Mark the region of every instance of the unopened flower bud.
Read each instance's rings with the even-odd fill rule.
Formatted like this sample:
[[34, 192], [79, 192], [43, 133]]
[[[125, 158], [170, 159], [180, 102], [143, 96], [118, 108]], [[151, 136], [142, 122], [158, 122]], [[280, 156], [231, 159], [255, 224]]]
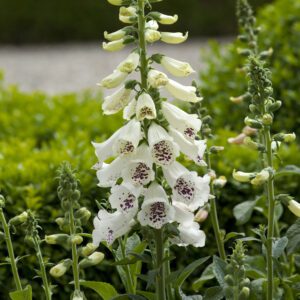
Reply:
[[10, 218], [9, 224], [14, 225], [19, 225], [27, 221], [28, 217], [28, 213], [26, 211], [16, 216], [11, 219]]
[[0, 195], [0, 209], [5, 207], [5, 199], [3, 195]]
[[69, 235], [67, 234], [54, 234], [52, 235], [46, 235], [45, 238], [45, 242], [48, 244], [54, 245], [56, 244], [60, 245], [64, 245], [68, 242], [69, 238]]
[[212, 180], [216, 179], [217, 175], [216, 177], [216, 172], [213, 170], [211, 168], [208, 172], [209, 177], [210, 175], [211, 180]]
[[238, 299], [241, 300], [247, 300], [249, 297], [250, 293], [250, 289], [247, 287], [243, 287], [239, 295]]
[[85, 257], [88, 256], [94, 252], [97, 248], [97, 246], [96, 246], [92, 243], [88, 243], [88, 244], [80, 249], [79, 250], [80, 255], [85, 256]]
[[256, 185], [261, 185], [263, 184], [269, 179], [270, 175], [269, 171], [265, 169], [260, 172], [256, 174], [255, 178], [251, 180], [251, 184]]
[[234, 280], [231, 274], [227, 274], [224, 278], [224, 279], [227, 284], [227, 285], [232, 286], [234, 286], [235, 282], [234, 284]]
[[84, 293], [81, 291], [75, 290], [72, 297], [72, 300], [85, 300], [86, 298], [84, 297]]
[[210, 152], [214, 154], [216, 154], [223, 151], [224, 149], [224, 147], [222, 146], [213, 146], [210, 148]]
[[136, 8], [131, 6], [127, 7], [125, 7], [121, 6], [119, 12], [119, 20], [124, 23], [134, 23], [137, 18], [136, 9]]
[[295, 215], [298, 217], [300, 217], [300, 203], [299, 203], [296, 201], [294, 200], [290, 200], [292, 201], [289, 201], [288, 205], [288, 209]]
[[86, 223], [89, 219], [91, 216], [91, 212], [85, 207], [81, 207], [83, 208], [78, 209], [75, 213], [74, 215], [76, 219], [80, 219], [80, 220], [82, 224], [86, 224]]
[[167, 15], [157, 12], [152, 12], [148, 15], [160, 23], [164, 25], [170, 25], [175, 23], [178, 19], [178, 15], [174, 15], [174, 16]]
[[242, 94], [241, 96], [235, 97], [231, 97], [229, 98], [231, 102], [235, 103], [236, 104], [242, 103], [244, 99]]
[[260, 59], [264, 60], [265, 59], [269, 57], [273, 54], [273, 49], [271, 48], [267, 49], [269, 50], [263, 51], [259, 54]]
[[251, 50], [247, 49], [244, 49], [238, 48], [237, 51], [238, 54], [243, 56], [248, 57], [250, 54], [251, 56]]
[[245, 124], [253, 128], [257, 128], [258, 129], [262, 128], [262, 123], [254, 119], [248, 118], [250, 117], [246, 117], [244, 121]]
[[249, 110], [253, 113], [255, 113], [259, 112], [257, 105], [253, 104], [250, 104], [249, 106]]
[[205, 124], [211, 124], [212, 122], [212, 117], [208, 115], [202, 118], [202, 123]]
[[156, 30], [150, 29], [146, 29], [145, 34], [145, 38], [148, 43], [153, 43], [159, 40], [160, 40], [161, 36], [160, 32]]
[[295, 141], [296, 137], [295, 133], [286, 134], [280, 133], [273, 136], [274, 141], [287, 142], [287, 143]]
[[208, 217], [208, 213], [207, 210], [206, 210], [202, 208], [203, 209], [199, 209], [194, 218], [194, 221], [200, 223], [204, 222], [207, 218]]
[[242, 131], [245, 135], [250, 136], [252, 136], [256, 134], [257, 133], [257, 129], [247, 126], [245, 127], [244, 127]]
[[217, 188], [222, 188], [226, 185], [227, 181], [227, 180], [225, 176], [221, 176], [213, 181], [213, 185]]
[[273, 122], [273, 117], [269, 114], [264, 114], [262, 119], [262, 123], [265, 125], [267, 125], [267, 126], [272, 124]]
[[232, 144], [236, 144], [239, 145], [244, 143], [244, 140], [246, 136], [244, 133], [242, 133], [237, 136], [233, 138], [228, 138], [228, 143]]
[[253, 141], [251, 138], [252, 137], [247, 136], [244, 140], [244, 145], [253, 150], [255, 150], [264, 151], [265, 149], [264, 145], [258, 143]]
[[278, 110], [282, 105], [282, 102], [278, 100], [275, 102], [273, 102], [269, 104], [268, 103], [266, 108], [268, 112], [274, 112]]
[[72, 260], [70, 259], [65, 259], [65, 260], [56, 265], [50, 269], [50, 275], [56, 278], [58, 278], [64, 275], [68, 270], [71, 266], [72, 264]]
[[83, 269], [84, 268], [85, 268], [99, 264], [104, 258], [104, 254], [101, 252], [95, 252], [93, 253], [87, 257], [83, 259], [79, 262], [79, 267]]
[[81, 236], [77, 235], [73, 236], [71, 239], [71, 243], [78, 245], [79, 245], [83, 242], [83, 238]]
[[255, 179], [256, 173], [248, 173], [240, 171], [237, 171], [233, 170], [233, 174], [232, 174], [234, 179], [240, 182], [250, 182], [254, 177]]
[[270, 85], [268, 88], [267, 86], [264, 90], [265, 94], [270, 95], [274, 94], [273, 93], [273, 89]]

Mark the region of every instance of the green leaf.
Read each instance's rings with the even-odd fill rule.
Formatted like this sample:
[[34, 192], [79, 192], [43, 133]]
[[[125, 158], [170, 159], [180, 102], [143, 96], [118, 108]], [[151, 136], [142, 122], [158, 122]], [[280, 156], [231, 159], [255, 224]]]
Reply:
[[21, 291], [16, 291], [9, 293], [10, 298], [13, 300], [32, 300], [32, 289], [30, 285], [27, 285], [26, 288]]
[[142, 295], [143, 296], [149, 300], [156, 300], [156, 294], [154, 293], [143, 291], [138, 290], [137, 293], [138, 295]]
[[119, 295], [112, 298], [109, 300], [144, 300], [147, 299], [143, 297], [138, 295], [128, 294], [121, 294], [123, 295]]
[[290, 254], [294, 252], [297, 252], [300, 248], [300, 219], [297, 219], [297, 220], [287, 231], [286, 235], [288, 239], [287, 249], [287, 253]]
[[118, 296], [118, 293], [112, 285], [108, 283], [102, 282], [90, 281], [86, 281], [82, 280], [81, 282], [80, 280], [80, 285], [94, 290], [97, 294], [101, 296], [103, 300], [111, 300], [113, 297]]
[[177, 289], [179, 289], [182, 285], [188, 276], [197, 268], [209, 259], [211, 257], [203, 257], [205, 258], [201, 258], [193, 262], [186, 267], [181, 271], [180, 272], [177, 278], [174, 283], [174, 287]]
[[203, 300], [203, 297], [200, 295], [191, 295], [189, 296], [185, 295], [181, 289], [179, 289], [179, 295], [181, 300]]
[[283, 253], [288, 243], [288, 239], [285, 235], [284, 237], [277, 239], [274, 242], [273, 240], [272, 257], [274, 257], [276, 259], [278, 259]]
[[224, 278], [226, 274], [226, 262], [219, 258], [220, 257], [214, 256], [213, 259], [213, 272], [217, 280], [221, 287], [225, 286], [224, 285]]
[[275, 178], [278, 178], [283, 176], [292, 175], [300, 175], [300, 168], [294, 165], [288, 165], [286, 166], [275, 173]]
[[263, 284], [267, 282], [268, 281], [264, 278], [259, 278], [261, 279], [258, 279], [251, 281], [250, 290], [251, 291], [249, 300], [252, 300], [265, 299], [264, 296], [265, 296], [263, 286]]
[[220, 300], [224, 298], [224, 293], [223, 288], [219, 286], [214, 286], [216, 287], [211, 287], [207, 289], [203, 298], [203, 300]]
[[213, 263], [206, 267], [206, 268], [202, 273], [200, 278], [193, 282], [192, 287], [193, 290], [196, 291], [200, 290], [205, 282], [206, 282], [214, 278], [215, 278], [215, 276], [213, 272]]
[[255, 206], [257, 201], [256, 200], [254, 201], [246, 201], [235, 206], [233, 210], [234, 217], [235, 217], [237, 221], [237, 225], [242, 225], [246, 223], [250, 220], [251, 217]]
[[228, 242], [227, 241], [238, 236], [245, 236], [245, 233], [232, 232], [228, 232], [230, 233], [227, 233], [225, 237], [224, 242]]
[[246, 272], [246, 276], [252, 279], [257, 279], [266, 278], [266, 263], [264, 257], [261, 255], [257, 255], [255, 256], [246, 256], [245, 261]]

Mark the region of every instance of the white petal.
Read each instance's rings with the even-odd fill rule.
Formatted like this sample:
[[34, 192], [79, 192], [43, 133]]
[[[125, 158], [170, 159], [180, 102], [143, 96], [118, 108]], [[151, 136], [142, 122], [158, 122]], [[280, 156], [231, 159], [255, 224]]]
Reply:
[[104, 50], [109, 51], [118, 51], [124, 48], [125, 47], [124, 40], [125, 39], [120, 39], [118, 40], [113, 41], [106, 43], [107, 42], [103, 42], [102, 46]]
[[153, 164], [149, 147], [144, 144], [139, 146], [135, 154], [130, 157], [130, 161], [126, 167], [122, 172], [124, 180], [130, 182], [135, 185], [139, 186], [146, 185], [154, 180], [154, 172], [152, 168]]
[[174, 14], [176, 15], [172, 16], [163, 14], [160, 14], [159, 17], [159, 23], [166, 25], [171, 25], [175, 23], [178, 19], [178, 15]]
[[137, 101], [134, 99], [124, 108], [123, 113], [123, 117], [125, 120], [129, 120], [134, 116], [136, 111], [136, 107]]
[[98, 186], [101, 187], [110, 187], [114, 185], [115, 185], [116, 181], [120, 178], [122, 173], [122, 169], [126, 166], [127, 161], [121, 158], [116, 158], [112, 163], [108, 164], [104, 164], [102, 168], [101, 169], [97, 171], [97, 177], [99, 181]]
[[136, 109], [136, 116], [138, 120], [151, 119], [155, 119], [156, 117], [156, 110], [154, 102], [150, 95], [146, 93], [142, 93], [139, 97], [137, 102]]
[[109, 89], [114, 88], [120, 85], [125, 80], [128, 75], [127, 73], [121, 72], [119, 70], [115, 70], [113, 73], [102, 79], [102, 80], [98, 85], [105, 88]]
[[174, 105], [164, 101], [162, 104], [162, 111], [164, 115], [164, 116], [170, 125], [172, 127], [182, 133], [185, 137], [186, 138], [190, 140], [194, 140], [197, 132], [201, 129], [201, 125], [202, 123], [198, 116], [194, 114], [189, 114], [180, 109]]
[[160, 166], [169, 165], [174, 162], [176, 158], [179, 154], [179, 150], [177, 145], [173, 141], [173, 140], [164, 128], [154, 123], [152, 123], [148, 131], [148, 137], [149, 145], [154, 162]]
[[202, 99], [201, 97], [197, 97], [196, 92], [196, 88], [192, 86], [185, 86], [173, 80], [169, 79], [168, 85], [167, 83], [165, 87], [165, 88], [171, 95], [180, 100], [195, 103], [201, 101]]
[[160, 40], [161, 36], [160, 32], [156, 30], [150, 29], [146, 29], [145, 34], [145, 38], [147, 42], [152, 43], [156, 42], [156, 41]]
[[119, 20], [124, 23], [133, 23], [135, 20], [137, 16], [136, 13], [136, 8], [134, 7], [128, 6], [130, 7], [120, 7], [119, 14]]
[[188, 223], [193, 222], [194, 218], [194, 213], [192, 213], [186, 205], [180, 202], [172, 201], [172, 204], [175, 209], [174, 221], [178, 222], [179, 223]]
[[140, 55], [135, 52], [133, 52], [123, 61], [117, 66], [117, 69], [122, 72], [130, 73], [134, 71], [137, 67], [139, 63], [139, 61]]
[[169, 130], [170, 135], [172, 136], [176, 144], [178, 144], [180, 151], [191, 159], [197, 164], [201, 166], [203, 166], [203, 158], [206, 147], [206, 140], [196, 140], [193, 142], [189, 141], [178, 131], [170, 127]]
[[188, 37], [188, 33], [187, 31], [185, 35], [181, 34], [183, 33], [178, 32], [174, 33], [168, 32], [161, 32], [161, 40], [166, 43], [173, 44], [178, 44], [184, 42]]
[[131, 94], [132, 90], [131, 89], [127, 89], [123, 86], [111, 95], [104, 98], [104, 101], [102, 105], [103, 113], [107, 115], [115, 114], [121, 110], [130, 102], [131, 98]]
[[166, 167], [163, 167], [163, 172], [164, 176], [168, 183], [171, 188], [175, 185], [177, 179], [182, 175], [189, 172], [189, 170], [183, 166], [183, 165], [176, 161], [170, 165]]
[[164, 225], [172, 221], [174, 217], [174, 209], [168, 202], [167, 196], [163, 188], [155, 182], [150, 185], [150, 186], [146, 192], [144, 201], [141, 210], [138, 214], [138, 219], [142, 226], [149, 226], [154, 228], [159, 229]]
[[148, 72], [148, 81], [149, 85], [153, 87], [154, 88], [159, 88], [167, 85], [169, 81], [167, 75], [162, 72], [153, 69]]
[[169, 72], [173, 75], [179, 77], [185, 77], [195, 72], [192, 68], [189, 63], [184, 62], [165, 56], [163, 56], [161, 62], [162, 66]]
[[105, 30], [104, 35], [105, 39], [109, 40], [110, 41], [114, 41], [122, 38], [126, 35], [126, 31], [122, 29], [116, 31], [115, 32], [109, 33], [106, 31]]
[[133, 224], [134, 223], [129, 221], [119, 210], [113, 213], [109, 213], [105, 210], [100, 210], [97, 217], [94, 218], [94, 229], [92, 233], [93, 239], [93, 244], [98, 246], [100, 242], [105, 241], [110, 245], [114, 242], [114, 240], [130, 231]]
[[159, 26], [157, 22], [155, 20], [151, 20], [147, 22], [145, 28], [147, 29], [158, 30]]

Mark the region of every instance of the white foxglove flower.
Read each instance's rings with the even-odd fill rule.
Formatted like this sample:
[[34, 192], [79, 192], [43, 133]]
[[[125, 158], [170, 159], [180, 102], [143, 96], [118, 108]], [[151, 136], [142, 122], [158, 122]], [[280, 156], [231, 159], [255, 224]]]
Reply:
[[194, 222], [187, 222], [189, 223], [185, 223], [179, 224], [178, 228], [179, 232], [179, 236], [178, 237], [171, 239], [173, 240], [171, 241], [179, 246], [186, 246], [191, 245], [195, 247], [202, 247], [205, 245], [205, 241], [206, 237], [204, 231], [200, 230], [200, 227], [198, 223]]
[[138, 220], [143, 227], [147, 225], [154, 228], [159, 229], [164, 225], [172, 221], [174, 216], [174, 208], [169, 204], [167, 196], [164, 190], [160, 185], [155, 182], [153, 182], [149, 187], [145, 193], [145, 198], [141, 208], [141, 210], [138, 214]]
[[110, 204], [113, 209], [116, 209], [122, 212], [126, 218], [131, 219], [135, 216], [138, 210], [138, 197], [141, 191], [141, 190], [131, 186], [128, 184], [124, 183], [121, 185], [117, 185], [113, 187], [112, 186], [111, 193], [109, 200]]
[[138, 53], [134, 52], [133, 52], [123, 61], [117, 66], [117, 69], [122, 72], [126, 73], [130, 73], [134, 71], [137, 67], [138, 66], [140, 57]]
[[185, 35], [181, 34], [183, 33], [178, 32], [174, 33], [168, 32], [161, 32], [161, 41], [162, 41], [169, 44], [178, 44], [184, 42], [188, 37], [188, 33], [187, 31]]
[[97, 177], [99, 181], [98, 186], [101, 187], [110, 187], [114, 185], [115, 185], [116, 181], [122, 176], [122, 171], [126, 166], [126, 161], [122, 158], [116, 158], [112, 163], [108, 164], [104, 163], [102, 168], [101, 169], [97, 171]]
[[202, 123], [201, 121], [196, 114], [189, 114], [180, 109], [174, 105], [167, 102], [163, 102], [162, 105], [162, 111], [164, 116], [170, 125], [172, 127], [177, 130], [184, 135], [187, 139], [191, 140], [191, 141], [195, 139], [197, 133], [201, 128]]
[[107, 43], [105, 42], [102, 43], [102, 46], [104, 50], [114, 52], [112, 51], [117, 51], [121, 50], [125, 47], [125, 43], [123, 42], [125, 42], [124, 38], [120, 38], [122, 39], [115, 40]]
[[153, 87], [154, 88], [159, 88], [167, 85], [169, 81], [167, 75], [162, 72], [153, 69], [148, 72], [148, 81], [149, 85]]
[[200, 101], [204, 98], [198, 97], [197, 98], [196, 92], [196, 88], [193, 86], [185, 86], [173, 80], [169, 79], [169, 80], [165, 87], [170, 94], [176, 98], [180, 100], [195, 103]]
[[159, 14], [157, 17], [158, 22], [164, 25], [171, 25], [178, 21], [178, 15], [175, 14], [174, 16], [166, 15], [161, 13], [157, 13]]
[[179, 223], [193, 222], [194, 218], [194, 213], [190, 211], [188, 207], [184, 203], [180, 202], [175, 202], [177, 201], [172, 200], [172, 204], [175, 210], [174, 218], [174, 222], [175, 221]]
[[119, 14], [119, 20], [124, 23], [132, 23], [136, 20], [137, 16], [136, 12], [136, 8], [134, 7], [128, 6], [130, 7], [120, 7]]
[[153, 169], [152, 170], [153, 165], [153, 161], [151, 155], [150, 150], [148, 146], [143, 144], [138, 147], [136, 152], [130, 157], [130, 161], [123, 170], [122, 176], [124, 180], [129, 182], [135, 185], [141, 186], [146, 185], [153, 181], [155, 176]]
[[117, 156], [122, 154], [124, 155], [132, 153], [135, 151], [141, 138], [141, 123], [133, 119], [124, 126], [118, 130], [108, 139], [102, 143], [92, 143], [95, 148], [95, 152], [100, 164], [110, 157]]
[[196, 172], [191, 172], [179, 163], [175, 161], [173, 164], [163, 169], [164, 175], [173, 192], [172, 200], [177, 202], [181, 202], [185, 204], [189, 210], [194, 211], [205, 204], [208, 200], [210, 190], [209, 183], [211, 178], [207, 175], [203, 177], [198, 176]]
[[110, 89], [114, 88], [120, 85], [125, 80], [128, 75], [128, 73], [121, 72], [118, 70], [114, 70], [114, 72], [106, 77], [102, 79], [102, 81], [101, 82], [96, 85], [98, 85], [105, 88]]
[[160, 32], [156, 30], [152, 29], [146, 29], [145, 34], [145, 38], [147, 42], [152, 43], [156, 42], [156, 41], [160, 40], [161, 36]]
[[233, 170], [233, 174], [232, 174], [234, 179], [240, 182], [250, 182], [254, 177], [255, 179], [256, 173], [248, 173], [240, 171]]
[[155, 123], [152, 123], [149, 128], [148, 133], [148, 137], [149, 145], [154, 162], [160, 166], [164, 166], [169, 165], [174, 162], [176, 158], [179, 154], [179, 150], [177, 145], [173, 141], [173, 140], [164, 128], [160, 126]]
[[119, 237], [129, 232], [132, 226], [134, 225], [134, 221], [129, 221], [122, 212], [118, 211], [114, 212], [115, 213], [110, 213], [105, 210], [99, 210], [97, 217], [94, 218], [94, 229], [92, 233], [93, 239], [93, 244], [98, 246], [100, 242], [105, 241], [110, 245]]
[[169, 131], [170, 135], [172, 136], [175, 142], [179, 147], [181, 152], [187, 156], [192, 160], [198, 165], [200, 166], [204, 166], [206, 165], [204, 161], [203, 160], [204, 153], [206, 148], [206, 140], [196, 140], [192, 142], [186, 139], [184, 135], [171, 127], [170, 126]]
[[185, 77], [195, 72], [192, 68], [189, 63], [183, 62], [166, 56], [162, 56], [161, 63], [162, 66], [169, 72], [173, 75], [179, 77]]
[[159, 26], [157, 22], [155, 20], [151, 20], [147, 22], [145, 26], [146, 29], [158, 30]]
[[137, 102], [134, 98], [133, 100], [131, 100], [129, 104], [124, 108], [123, 113], [123, 119], [128, 120], [129, 120], [134, 116], [136, 112], [136, 108]]
[[156, 117], [156, 110], [154, 102], [152, 98], [149, 94], [145, 93], [142, 93], [138, 98], [136, 108], [136, 118], [140, 121], [146, 119], [155, 119]]
[[297, 201], [293, 200], [292, 200], [288, 202], [288, 209], [295, 215], [300, 218], [300, 205]]
[[251, 180], [251, 184], [254, 185], [261, 185], [263, 184], [269, 179], [270, 175], [269, 171], [265, 169], [263, 169], [263, 170], [256, 174], [255, 178]]
[[[102, 109], [104, 114], [107, 115], [115, 114], [121, 110], [130, 102], [132, 89], [127, 89], [124, 85], [111, 95], [104, 98], [104, 101], [102, 105]], [[122, 73], [125, 74], [127, 73]]]

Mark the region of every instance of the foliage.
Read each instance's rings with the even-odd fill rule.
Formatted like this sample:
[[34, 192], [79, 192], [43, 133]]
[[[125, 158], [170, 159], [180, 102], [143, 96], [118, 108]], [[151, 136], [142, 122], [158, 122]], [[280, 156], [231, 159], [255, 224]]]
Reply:
[[[114, 21], [117, 11], [104, 0], [63, 0], [65, 1], [55, 0], [50, 1], [44, 0], [28, 0], [24, 3], [17, 0], [8, 0], [6, 1], [1, 1], [0, 20], [0, 28], [6, 29], [0, 31], [0, 43], [56, 42], [96, 40], [99, 38], [99, 32], [102, 32], [109, 27], [112, 31], [121, 25]], [[180, 12], [180, 19], [174, 30], [187, 29], [194, 35], [214, 35], [231, 34], [235, 31], [234, 12], [234, 1], [228, 0], [201, 1], [195, 0], [189, 0], [189, 5], [184, 1], [166, 1], [155, 5], [156, 9], [174, 14]], [[254, 0], [257, 6], [272, 0]]]

